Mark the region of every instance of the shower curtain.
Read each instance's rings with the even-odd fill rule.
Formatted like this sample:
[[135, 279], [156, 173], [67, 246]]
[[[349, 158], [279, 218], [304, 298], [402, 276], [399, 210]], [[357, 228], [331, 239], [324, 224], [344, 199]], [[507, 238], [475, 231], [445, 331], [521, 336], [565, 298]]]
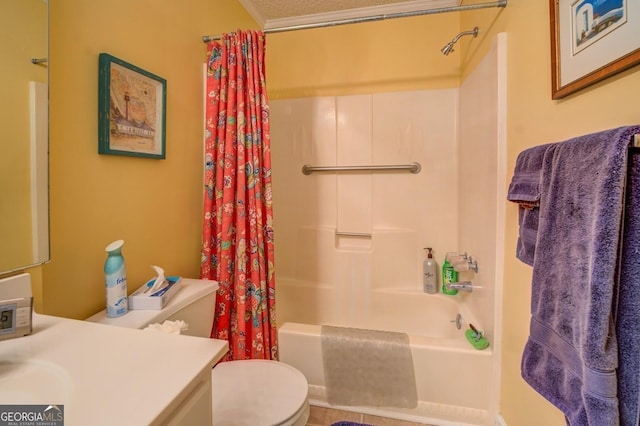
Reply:
[[201, 278], [216, 280], [219, 284], [211, 337], [229, 341], [230, 349], [225, 360], [252, 359], [278, 359], [275, 316], [275, 293], [271, 190], [271, 161], [269, 131], [269, 116], [264, 69], [265, 39], [261, 31], [239, 31], [231, 34], [223, 34], [221, 42], [210, 42], [207, 48], [205, 161], [203, 242], [201, 262]]

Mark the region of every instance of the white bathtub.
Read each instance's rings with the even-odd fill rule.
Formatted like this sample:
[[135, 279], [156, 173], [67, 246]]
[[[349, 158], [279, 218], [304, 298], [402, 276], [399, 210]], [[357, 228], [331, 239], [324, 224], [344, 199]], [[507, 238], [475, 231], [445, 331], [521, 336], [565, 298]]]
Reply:
[[[426, 295], [415, 290], [389, 289], [378, 289], [368, 294], [366, 303], [359, 303], [358, 315], [343, 315], [328, 319], [325, 308], [321, 319], [313, 318], [314, 308], [299, 302], [295, 304], [298, 315], [304, 322], [291, 322], [295, 312], [282, 312], [286, 320], [279, 328], [280, 360], [297, 368], [304, 374], [309, 382], [310, 401], [312, 405], [327, 407], [320, 337], [321, 325], [329, 325], [403, 332], [409, 335], [419, 401], [416, 409], [385, 407], [332, 407], [340, 409], [434, 425], [487, 425], [492, 423], [489, 419], [489, 411], [492, 370], [492, 347], [477, 351], [465, 340], [464, 332], [470, 322], [476, 326], [473, 315], [465, 309], [459, 298], [442, 295]], [[455, 323], [457, 313], [462, 316], [462, 328], [458, 330]], [[398, 316], [399, 305], [403, 315]]]

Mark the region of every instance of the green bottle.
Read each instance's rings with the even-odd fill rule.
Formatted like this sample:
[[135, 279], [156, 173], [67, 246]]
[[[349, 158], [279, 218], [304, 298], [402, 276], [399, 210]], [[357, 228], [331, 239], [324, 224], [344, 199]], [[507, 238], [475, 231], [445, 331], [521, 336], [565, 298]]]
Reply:
[[443, 280], [442, 289], [442, 293], [448, 295], [455, 295], [458, 293], [458, 289], [453, 289], [447, 290], [445, 283], [454, 283], [458, 282], [458, 274], [453, 267], [449, 261], [449, 253], [447, 253], [444, 262], [442, 266], [442, 282]]

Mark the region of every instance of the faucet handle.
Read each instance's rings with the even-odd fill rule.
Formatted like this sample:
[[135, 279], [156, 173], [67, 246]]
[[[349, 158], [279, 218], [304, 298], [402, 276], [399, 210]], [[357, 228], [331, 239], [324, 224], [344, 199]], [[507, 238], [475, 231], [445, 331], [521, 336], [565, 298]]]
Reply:
[[466, 262], [468, 258], [467, 252], [461, 253], [449, 252], [451, 253], [447, 253], [447, 256], [451, 264], [457, 263]]
[[452, 264], [454, 269], [459, 272], [466, 271], [470, 270], [476, 272], [474, 273], [478, 273], [478, 263], [469, 256], [468, 258], [464, 260], [458, 261]]

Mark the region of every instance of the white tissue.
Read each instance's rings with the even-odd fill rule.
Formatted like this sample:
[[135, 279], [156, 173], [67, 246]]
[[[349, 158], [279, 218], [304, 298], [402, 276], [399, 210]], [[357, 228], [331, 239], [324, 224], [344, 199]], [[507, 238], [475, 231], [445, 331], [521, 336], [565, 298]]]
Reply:
[[164, 269], [158, 266], [152, 265], [150, 266], [155, 270], [157, 275], [156, 279], [153, 284], [150, 288], [149, 291], [152, 293], [160, 289], [165, 280], [164, 271]]
[[151, 330], [165, 333], [170, 334], [181, 334], [181, 331], [188, 330], [188, 324], [181, 320], [171, 321], [166, 319], [162, 324], [158, 323], [151, 324], [142, 330], [148, 331]]

